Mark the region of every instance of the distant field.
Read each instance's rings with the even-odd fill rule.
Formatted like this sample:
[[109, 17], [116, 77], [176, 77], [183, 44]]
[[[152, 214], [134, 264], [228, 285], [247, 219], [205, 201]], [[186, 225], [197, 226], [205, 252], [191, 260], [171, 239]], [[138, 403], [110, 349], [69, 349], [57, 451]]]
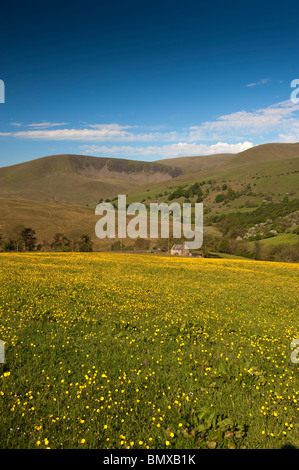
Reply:
[[247, 258], [240, 256], [231, 254], [223, 253], [213, 253], [223, 259], [233, 259], [246, 260]]
[[193, 259], [132, 254], [88, 253], [0, 254], [0, 338], [5, 342], [6, 362], [0, 366], [0, 448], [137, 448], [161, 449], [198, 448], [281, 448], [285, 443], [299, 447], [299, 387], [298, 364], [291, 362], [291, 341], [299, 337], [298, 292], [299, 265], [223, 259]]
[[267, 246], [274, 246], [282, 244], [296, 245], [294, 244], [299, 243], [299, 235], [294, 234], [290, 233], [281, 233], [274, 237], [268, 238], [261, 240], [262, 243]]

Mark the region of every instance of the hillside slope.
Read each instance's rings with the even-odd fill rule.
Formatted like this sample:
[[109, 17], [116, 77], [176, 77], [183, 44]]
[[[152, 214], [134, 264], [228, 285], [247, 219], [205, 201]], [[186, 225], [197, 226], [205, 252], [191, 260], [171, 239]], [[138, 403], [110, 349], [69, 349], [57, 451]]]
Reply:
[[[188, 198], [193, 204], [200, 194], [188, 191], [195, 184], [200, 184], [200, 191], [204, 206], [204, 222], [209, 223], [210, 216], [240, 212], [248, 214], [264, 204], [280, 203], [287, 196], [290, 201], [299, 198], [299, 144], [265, 144], [234, 155], [230, 154], [193, 157], [180, 157], [150, 163], [113, 158], [103, 158], [75, 155], [59, 155], [41, 158], [33, 161], [0, 169], [0, 237], [9, 238], [18, 225], [28, 226], [36, 230], [39, 242], [50, 241], [56, 232], [63, 232], [72, 239], [84, 232], [91, 236], [97, 250], [110, 246], [111, 241], [100, 241], [95, 236], [94, 229], [97, 218], [94, 213], [94, 209], [100, 198], [113, 198], [119, 194], [127, 194], [127, 203], [139, 201], [144, 203], [177, 201], [182, 203]], [[182, 190], [181, 196], [173, 198], [171, 196], [180, 186]], [[224, 197], [218, 201], [220, 194]]]
[[[255, 147], [234, 155], [228, 155], [223, 159], [220, 155], [217, 164], [215, 164], [217, 157], [213, 155], [204, 157], [180, 157], [170, 160], [169, 164], [174, 164], [182, 169], [182, 174], [171, 181], [152, 185], [146, 190], [129, 195], [128, 202], [143, 200], [147, 203], [154, 202], [166, 202], [171, 194], [175, 192], [177, 188], [184, 187], [183, 196], [178, 199], [181, 203], [188, 197], [186, 189], [196, 183], [201, 183], [205, 210], [209, 212], [229, 212], [240, 208], [245, 211], [262, 204], [264, 200], [275, 202], [280, 202], [287, 194], [291, 199], [298, 197], [299, 181], [298, 175], [299, 171], [299, 143], [293, 144], [277, 144], [273, 143]], [[240, 195], [231, 198], [228, 202], [226, 197], [229, 188]], [[203, 163], [211, 157], [210, 170], [204, 169]], [[215, 199], [221, 192], [226, 199], [219, 203]], [[195, 203], [196, 196], [190, 199]], [[167, 164], [168, 160], [161, 160]]]
[[156, 162], [169, 166], [173, 166], [181, 169], [184, 174], [196, 173], [209, 171], [217, 169], [221, 165], [225, 162], [229, 161], [234, 154], [226, 153], [228, 154], [219, 154], [196, 156], [190, 156], [182, 157], [170, 158], [159, 160]]
[[145, 184], [154, 183], [170, 180], [182, 173], [181, 169], [167, 166], [154, 162], [144, 162], [121, 159], [106, 158], [78, 155], [55, 155], [41, 158], [28, 162], [7, 167], [0, 169], [0, 197], [18, 199], [24, 199], [40, 201], [82, 205], [90, 204], [94, 205], [102, 198], [107, 198], [119, 193], [126, 193]]
[[282, 143], [270, 143], [268, 144], [258, 145], [242, 152], [235, 154], [218, 154], [203, 156], [181, 157], [158, 160], [157, 163], [161, 163], [165, 165], [174, 166], [181, 169], [183, 173], [180, 179], [184, 179], [184, 175], [201, 173], [208, 174], [215, 174], [220, 172], [224, 172], [252, 166], [258, 164], [284, 160], [299, 157], [299, 143], [288, 144]]
[[222, 171], [235, 169], [262, 163], [268, 163], [276, 161], [281, 161], [299, 157], [299, 143], [290, 144], [280, 143], [268, 143], [270, 144], [265, 144], [254, 147], [234, 155], [230, 158], [224, 161], [220, 166]]

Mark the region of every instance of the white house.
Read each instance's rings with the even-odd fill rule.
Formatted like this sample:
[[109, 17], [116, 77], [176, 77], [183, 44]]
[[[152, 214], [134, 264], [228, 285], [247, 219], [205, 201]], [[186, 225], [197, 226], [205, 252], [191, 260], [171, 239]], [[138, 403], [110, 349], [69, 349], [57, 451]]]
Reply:
[[184, 244], [174, 244], [170, 251], [170, 254], [180, 256], [188, 256], [189, 254], [189, 248]]

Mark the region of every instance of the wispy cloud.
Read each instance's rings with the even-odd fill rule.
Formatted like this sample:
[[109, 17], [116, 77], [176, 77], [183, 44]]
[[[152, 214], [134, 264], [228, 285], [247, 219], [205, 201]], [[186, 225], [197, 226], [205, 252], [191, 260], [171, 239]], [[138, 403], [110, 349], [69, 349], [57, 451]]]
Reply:
[[148, 141], [161, 140], [172, 141], [177, 140], [178, 137], [176, 132], [172, 131], [168, 132], [153, 132], [145, 133], [128, 131], [128, 129], [133, 129], [137, 126], [122, 126], [118, 124], [97, 124], [93, 125], [89, 125], [88, 128], [76, 129], [39, 129], [19, 131], [11, 133], [9, 134], [18, 138], [38, 139], [51, 140], [66, 140], [73, 141], [77, 140], [82, 141], [109, 141], [113, 140], [132, 141]]
[[37, 123], [32, 123], [26, 124], [19, 122], [12, 122], [8, 123], [12, 126], [19, 127], [26, 127], [40, 129], [46, 129], [54, 127], [59, 127], [68, 125], [68, 123], [66, 122], [48, 122], [45, 121]]
[[294, 142], [299, 141], [299, 105], [288, 100], [263, 108], [250, 111], [242, 110], [220, 116], [212, 121], [208, 121], [180, 130], [170, 130], [165, 127], [148, 128], [144, 126], [113, 124], [86, 124], [80, 128], [65, 128], [66, 123], [53, 122], [31, 123], [21, 130], [17, 129], [11, 132], [0, 132], [0, 137], [54, 141], [73, 141], [81, 142], [80, 150], [87, 154], [93, 154], [121, 156], [129, 157], [138, 156], [142, 157], [151, 156], [171, 157], [187, 155], [198, 155], [218, 153], [237, 153], [258, 144], [271, 141]]
[[287, 143], [292, 143], [299, 142], [299, 120], [297, 120], [297, 121], [293, 123], [292, 127], [288, 129], [288, 133], [284, 134], [285, 133], [279, 133], [279, 137], [280, 141]]
[[259, 85], [263, 85], [269, 82], [270, 80], [269, 78], [265, 78], [260, 80], [259, 81], [250, 83], [245, 86], [249, 87], [254, 87]]
[[223, 142], [218, 142], [215, 144], [210, 145], [184, 142], [180, 142], [168, 145], [158, 146], [147, 146], [143, 147], [125, 146], [108, 146], [86, 145], [79, 147], [84, 155], [94, 155], [124, 157], [156, 157], [167, 158], [181, 156], [186, 156], [209, 155], [220, 153], [237, 153], [253, 147], [253, 143], [245, 141], [234, 144]]
[[68, 123], [64, 122], [60, 123], [52, 122], [42, 122], [38, 123], [31, 123], [27, 125], [28, 127], [37, 128], [45, 128], [45, 129], [54, 127], [58, 127], [68, 125]]
[[9, 125], [16, 127], [21, 127], [22, 125], [22, 123], [18, 122], [10, 122]]
[[220, 139], [240, 139], [245, 138], [276, 133], [277, 135], [285, 130], [290, 131], [297, 128], [298, 124], [298, 118], [296, 114], [299, 110], [299, 104], [295, 105], [289, 100], [264, 108], [249, 112], [244, 110], [229, 114], [220, 116], [216, 121], [211, 121], [205, 122], [198, 126], [192, 126], [190, 129], [190, 138], [193, 140], [211, 140]]

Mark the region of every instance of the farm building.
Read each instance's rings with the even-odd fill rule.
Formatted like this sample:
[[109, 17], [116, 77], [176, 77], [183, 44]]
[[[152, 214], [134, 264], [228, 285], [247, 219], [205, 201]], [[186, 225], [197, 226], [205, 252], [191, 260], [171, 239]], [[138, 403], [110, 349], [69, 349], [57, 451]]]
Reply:
[[189, 254], [189, 248], [184, 244], [176, 244], [171, 248], [170, 253], [170, 254], [174, 255], [183, 256], [188, 256]]

